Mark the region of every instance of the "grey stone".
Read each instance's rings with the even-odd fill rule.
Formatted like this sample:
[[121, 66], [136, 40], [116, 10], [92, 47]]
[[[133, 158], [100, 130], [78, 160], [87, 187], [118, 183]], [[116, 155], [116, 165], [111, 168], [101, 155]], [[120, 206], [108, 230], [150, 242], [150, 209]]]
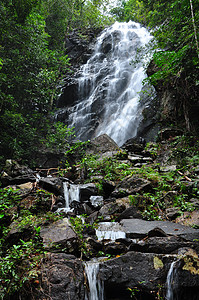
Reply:
[[48, 249], [55, 248], [56, 248], [56, 245], [60, 245], [68, 251], [68, 253], [73, 253], [77, 251], [78, 245], [78, 238], [76, 234], [71, 227], [69, 222], [67, 218], [66, 218], [59, 220], [47, 226], [42, 226], [41, 228], [40, 235], [43, 240], [44, 247]]
[[179, 224], [167, 221], [147, 221], [139, 219], [125, 219], [120, 222], [123, 228], [126, 233], [127, 237], [134, 238], [141, 238], [147, 236], [148, 232], [157, 227], [163, 230], [166, 234], [170, 235], [174, 235], [183, 237], [189, 240], [197, 238], [199, 234], [199, 230], [195, 229]]
[[91, 142], [88, 148], [87, 153], [97, 154], [102, 153], [115, 151], [119, 151], [120, 149], [118, 145], [106, 134], [103, 134], [91, 140]]
[[180, 208], [169, 208], [167, 209], [166, 210], [166, 216], [168, 219], [173, 220], [181, 214]]
[[46, 190], [55, 194], [56, 195], [62, 195], [63, 197], [63, 180], [61, 178], [51, 177], [42, 177], [44, 178], [40, 178], [39, 183], [38, 181], [39, 186]]
[[80, 184], [79, 187], [79, 192], [80, 200], [81, 202], [88, 201], [89, 201], [90, 197], [92, 196], [96, 196], [98, 191], [96, 185], [92, 183], [87, 183], [89, 184]]
[[142, 192], [147, 192], [151, 191], [152, 187], [150, 181], [149, 181], [145, 179], [134, 176], [132, 177], [128, 177], [118, 184], [112, 194], [112, 196], [118, 198], [122, 196], [124, 197], [125, 196]]

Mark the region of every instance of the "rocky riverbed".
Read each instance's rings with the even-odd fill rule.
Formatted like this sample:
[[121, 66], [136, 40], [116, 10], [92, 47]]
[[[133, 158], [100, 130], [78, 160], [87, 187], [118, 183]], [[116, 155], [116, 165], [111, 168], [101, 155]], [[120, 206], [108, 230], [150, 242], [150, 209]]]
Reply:
[[[85, 162], [81, 165], [77, 164], [66, 173], [61, 176], [61, 172], [40, 167], [36, 171], [10, 160], [7, 161], [1, 179], [5, 191], [11, 187], [16, 190], [19, 197], [18, 202], [6, 211], [6, 219], [3, 224], [8, 228], [5, 240], [6, 247], [20, 244], [21, 239], [28, 243], [37, 233], [44, 253], [36, 269], [38, 282], [33, 280], [20, 295], [21, 299], [74, 299], [78, 300], [107, 299], [171, 299], [199, 299], [199, 260], [198, 256], [199, 248], [199, 200], [197, 194], [199, 182], [198, 171], [199, 165], [194, 163], [189, 171], [182, 172], [176, 157], [172, 157], [173, 150], [169, 143], [177, 141], [175, 133], [166, 131], [161, 133], [161, 151], [155, 143], [147, 147], [142, 140], [129, 140], [121, 149], [106, 135], [100, 136], [91, 142], [87, 150], [87, 156], [92, 162], [92, 166]], [[100, 289], [103, 289], [103, 293], [93, 296], [89, 294], [88, 275], [85, 271], [85, 263], [95, 258], [99, 261], [95, 280], [100, 282]], [[28, 214], [25, 222], [21, 215], [22, 211]], [[114, 163], [114, 169], [111, 164], [105, 168], [110, 161]], [[173, 268], [175, 262], [175, 273]]]

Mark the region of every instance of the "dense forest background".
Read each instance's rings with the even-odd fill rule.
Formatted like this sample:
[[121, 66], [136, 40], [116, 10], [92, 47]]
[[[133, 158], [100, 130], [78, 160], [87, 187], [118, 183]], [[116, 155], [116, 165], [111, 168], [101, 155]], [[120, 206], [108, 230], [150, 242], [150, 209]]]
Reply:
[[0, 124], [1, 131], [0, 146], [0, 163], [4, 162], [6, 158], [13, 158], [26, 162], [31, 160], [32, 155], [37, 148], [47, 146], [56, 142], [61, 137], [68, 134], [66, 125], [52, 124], [51, 116], [55, 107], [57, 98], [64, 83], [65, 74], [71, 71], [69, 58], [66, 54], [65, 39], [70, 32], [75, 29], [81, 34], [88, 28], [98, 28], [102, 29], [115, 21], [137, 21], [151, 29], [155, 40], [146, 51], [153, 51], [153, 71], [150, 75], [149, 80], [152, 84], [172, 90], [175, 96], [175, 103], [177, 115], [182, 117], [187, 130], [197, 132], [197, 125], [192, 122], [192, 112], [198, 104], [199, 94], [199, 47], [198, 43], [199, 35], [199, 0], [142, 0], [118, 1], [118, 5], [111, 10], [111, 15], [105, 13], [109, 1], [95, 0], [2, 0], [0, 4]]

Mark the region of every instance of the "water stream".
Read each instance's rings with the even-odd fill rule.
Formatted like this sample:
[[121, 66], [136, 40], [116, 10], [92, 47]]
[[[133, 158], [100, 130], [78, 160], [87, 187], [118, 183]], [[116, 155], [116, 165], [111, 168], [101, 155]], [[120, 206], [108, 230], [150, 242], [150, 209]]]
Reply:
[[87, 278], [88, 282], [89, 290], [86, 295], [85, 300], [104, 300], [104, 286], [102, 281], [98, 278], [99, 266], [99, 262], [94, 261], [90, 261], [85, 263], [85, 271]]
[[64, 182], [63, 185], [64, 192], [65, 206], [64, 208], [60, 208], [56, 211], [58, 212], [62, 212], [65, 211], [66, 213], [70, 211], [72, 211], [72, 209], [70, 207], [70, 203], [71, 205], [72, 201], [78, 201], [79, 203], [79, 197], [80, 199], [79, 192], [79, 186], [74, 184], [71, 184], [67, 182]]
[[146, 77], [142, 63], [132, 64], [133, 59], [135, 60], [137, 50], [148, 43], [152, 38], [149, 32], [139, 24], [131, 21], [128, 23], [121, 23], [117, 22], [110, 27], [104, 30], [97, 40], [93, 54], [86, 64], [82, 66], [79, 79], [79, 99], [75, 106], [70, 108], [68, 123], [69, 127], [74, 127], [78, 138], [81, 140], [86, 140], [104, 133], [108, 134], [119, 145], [123, 144], [127, 139], [135, 136], [142, 116], [142, 110], [139, 104], [139, 93], [143, 86], [142, 82]]
[[166, 295], [166, 300], [174, 300], [176, 299], [174, 293], [176, 288], [177, 280], [177, 265], [178, 261], [175, 261], [171, 263], [170, 268], [167, 275], [166, 286], [167, 290]]

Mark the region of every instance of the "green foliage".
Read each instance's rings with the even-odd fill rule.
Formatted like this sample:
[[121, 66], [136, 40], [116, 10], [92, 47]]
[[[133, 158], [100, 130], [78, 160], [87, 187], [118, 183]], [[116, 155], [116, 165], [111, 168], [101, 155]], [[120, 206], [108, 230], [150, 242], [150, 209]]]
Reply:
[[13, 294], [20, 290], [25, 284], [37, 279], [39, 274], [39, 270], [38, 266], [40, 262], [43, 251], [37, 248], [37, 240], [36, 239], [26, 242], [22, 240], [18, 245], [14, 245], [7, 250], [3, 257], [0, 258], [1, 267], [0, 270], [0, 279], [1, 277], [0, 285], [1, 283], [0, 292], [0, 298], [3, 299], [9, 295]]
[[[20, 294], [25, 287], [28, 291], [32, 283], [35, 285], [39, 285], [39, 280], [41, 260], [45, 253], [40, 236], [40, 228], [41, 224], [48, 224], [57, 220], [60, 218], [51, 212], [46, 212], [46, 208], [42, 211], [42, 205], [46, 207], [46, 201], [51, 202], [51, 194], [41, 189], [35, 191], [34, 196], [30, 201], [33, 201], [32, 206], [29, 208], [29, 202], [22, 200], [19, 190], [14, 190], [11, 188], [0, 189], [0, 223], [1, 227], [0, 234], [0, 262], [1, 266], [0, 271], [0, 299], [6, 299], [15, 295], [17, 291]], [[23, 231], [29, 229], [30, 235], [24, 240], [22, 239], [8, 242], [7, 235], [13, 228], [19, 232], [23, 233]]]
[[96, 155], [88, 155], [82, 159], [82, 165], [86, 166], [88, 180], [95, 177], [100, 176], [104, 176], [102, 177], [106, 180], [120, 180], [126, 176], [131, 174], [131, 168], [130, 164], [122, 162], [118, 162], [117, 157], [118, 156], [109, 158], [110, 157], [100, 158]]
[[84, 237], [83, 230], [86, 228], [92, 227], [93, 226], [89, 224], [84, 221], [86, 215], [81, 215], [83, 216], [71, 217], [70, 218], [70, 222], [72, 225], [75, 231], [78, 236], [80, 245], [79, 249], [81, 253], [81, 256], [83, 256], [83, 255], [87, 257], [89, 256], [89, 253], [86, 242], [84, 241]]
[[42, 142], [45, 142], [46, 147], [50, 149], [61, 150], [68, 149], [66, 148], [70, 147], [69, 140], [71, 140], [71, 137], [75, 137], [73, 129], [67, 127], [67, 126], [60, 122], [58, 122], [53, 124], [53, 128], [51, 128], [46, 136], [45, 140]]

